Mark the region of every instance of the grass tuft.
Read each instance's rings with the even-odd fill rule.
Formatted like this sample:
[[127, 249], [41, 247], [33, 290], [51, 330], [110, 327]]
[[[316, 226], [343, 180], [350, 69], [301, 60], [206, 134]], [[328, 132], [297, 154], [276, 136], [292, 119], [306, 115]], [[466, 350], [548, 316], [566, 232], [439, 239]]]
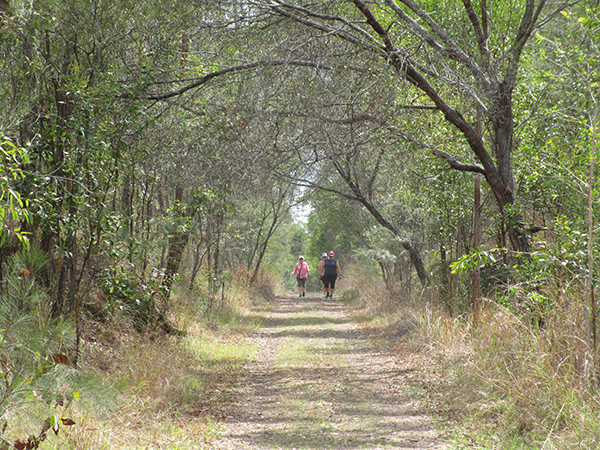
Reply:
[[600, 421], [598, 397], [585, 389], [580, 364], [576, 355], [564, 350], [574, 350], [580, 345], [574, 335], [569, 336], [567, 332], [575, 322], [566, 318], [555, 323], [552, 328], [540, 329], [524, 323], [504, 307], [488, 302], [478, 327], [473, 327], [470, 323], [430, 312], [422, 317], [420, 338], [445, 368], [446, 376], [442, 384], [446, 399], [454, 403], [454, 412], [459, 414], [461, 426], [448, 430], [455, 433], [456, 444], [467, 434], [470, 441], [485, 448], [505, 449], [574, 448], [594, 449], [600, 442]]

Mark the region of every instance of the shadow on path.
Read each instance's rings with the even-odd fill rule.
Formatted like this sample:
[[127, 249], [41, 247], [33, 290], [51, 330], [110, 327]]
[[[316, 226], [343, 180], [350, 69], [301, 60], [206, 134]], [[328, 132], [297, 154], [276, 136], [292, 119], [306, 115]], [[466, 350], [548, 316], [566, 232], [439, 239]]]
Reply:
[[257, 319], [264, 319], [255, 339], [258, 352], [239, 388], [238, 401], [230, 413], [229, 420], [223, 424], [222, 437], [215, 448], [225, 449], [417, 449], [434, 448], [436, 436], [433, 423], [423, 414], [416, 399], [409, 395], [409, 389], [404, 379], [410, 371], [399, 369], [390, 354], [383, 352], [369, 340], [367, 334], [345, 311], [345, 307], [334, 300], [310, 297], [280, 299], [277, 306], [257, 313]]

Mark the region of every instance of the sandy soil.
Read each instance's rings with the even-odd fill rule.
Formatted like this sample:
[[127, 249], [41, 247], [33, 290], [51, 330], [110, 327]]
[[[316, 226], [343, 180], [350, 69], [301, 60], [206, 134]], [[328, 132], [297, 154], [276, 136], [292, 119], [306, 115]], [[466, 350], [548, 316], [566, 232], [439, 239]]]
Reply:
[[262, 324], [254, 337], [257, 353], [238, 388], [237, 398], [220, 429], [220, 436], [214, 444], [217, 449], [269, 450], [278, 449], [445, 449], [433, 422], [425, 413], [426, 400], [414, 383], [415, 371], [398, 354], [377, 343], [371, 327], [363, 323], [336, 299], [324, 299], [316, 294], [303, 298], [292, 297], [282, 298], [256, 313]]

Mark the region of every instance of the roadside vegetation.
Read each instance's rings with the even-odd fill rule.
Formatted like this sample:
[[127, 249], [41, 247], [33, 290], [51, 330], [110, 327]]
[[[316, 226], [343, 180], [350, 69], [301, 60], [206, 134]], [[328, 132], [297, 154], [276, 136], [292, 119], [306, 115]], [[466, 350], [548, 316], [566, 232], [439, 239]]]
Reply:
[[[183, 334], [174, 336], [157, 329], [140, 333], [126, 315], [114, 315], [110, 327], [103, 327], [87, 316], [84, 326], [97, 329], [86, 341], [75, 371], [67, 357], [74, 334], [73, 324], [48, 320], [47, 296], [28, 288], [27, 279], [17, 270], [14, 288], [25, 289], [28, 314], [15, 314], [16, 297], [3, 297], [3, 352], [20, 372], [6, 371], [4, 394], [4, 416], [8, 425], [4, 439], [34, 445], [33, 437], [51, 420], [41, 448], [72, 449], [180, 449], [215, 448], [220, 426], [236, 397], [237, 384], [243, 379], [245, 367], [256, 352], [250, 337], [260, 324], [259, 310], [275, 300], [275, 291], [288, 296], [274, 277], [265, 277], [266, 284], [257, 290], [233, 286], [223, 303], [214, 303], [209, 314], [202, 292], [189, 292], [182, 279], [175, 292], [170, 320]], [[479, 325], [475, 327], [467, 315], [449, 316], [431, 291], [416, 288], [411, 292], [391, 292], [381, 276], [377, 277], [377, 264], [348, 264], [339, 292], [339, 300], [347, 305], [358, 322], [368, 328], [382, 350], [410, 362], [420, 375], [414, 378], [415, 397], [425, 401], [447, 440], [457, 448], [520, 449], [549, 448], [594, 448], [599, 438], [598, 404], [588, 385], [582, 354], [582, 309], [563, 297], [560, 311], [543, 314], [544, 325], [486, 298], [482, 306]], [[19, 341], [27, 344], [9, 347], [7, 343]], [[25, 330], [27, 338], [17, 336]]]
[[[574, 290], [554, 291], [550, 297], [557, 306], [549, 308], [539, 304], [539, 298], [518, 297], [520, 302], [532, 301], [534, 305], [501, 304], [497, 298], [483, 298], [476, 325], [468, 312], [451, 316], [435, 296], [427, 298], [427, 290], [414, 292], [410, 295], [391, 296], [382, 279], [378, 281], [367, 273], [362, 265], [345, 272], [352, 277], [343, 283], [347, 288], [343, 295], [359, 312], [370, 318], [365, 324], [379, 331], [381, 345], [412, 364], [421, 373], [415, 380], [415, 396], [427, 399], [429, 409], [452, 448], [511, 449], [594, 449], [600, 440], [600, 426], [598, 396], [590, 384], [589, 368], [585, 360], [585, 306], [581, 301], [581, 286], [569, 286]], [[503, 287], [514, 292], [520, 286], [516, 283]], [[469, 282], [469, 278], [456, 273], [453, 277]]]

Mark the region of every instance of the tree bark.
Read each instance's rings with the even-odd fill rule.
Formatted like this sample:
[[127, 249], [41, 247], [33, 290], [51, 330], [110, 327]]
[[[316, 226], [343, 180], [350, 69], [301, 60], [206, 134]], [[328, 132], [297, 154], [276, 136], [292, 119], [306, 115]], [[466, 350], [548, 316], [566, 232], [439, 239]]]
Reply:
[[597, 140], [596, 136], [598, 121], [598, 113], [599, 105], [597, 100], [594, 105], [594, 111], [591, 119], [592, 143], [590, 153], [590, 158], [589, 177], [587, 189], [588, 211], [588, 240], [587, 244], [588, 268], [588, 272], [585, 283], [585, 298], [587, 303], [586, 314], [586, 339], [588, 347], [588, 359], [590, 367], [590, 374], [589, 378], [590, 390], [595, 391], [598, 387], [598, 373], [597, 375], [598, 364], [596, 326], [596, 302], [594, 296], [594, 285], [593, 281], [594, 273], [594, 230], [595, 226], [593, 218], [594, 214], [593, 202], [594, 198], [595, 170], [595, 161], [597, 149]]
[[[473, 246], [477, 253], [479, 250], [481, 239], [481, 197], [480, 174], [475, 174], [474, 210], [473, 230], [474, 238]], [[473, 314], [473, 323], [478, 326], [480, 318], [481, 288], [480, 267], [479, 259], [477, 256], [477, 264], [473, 274], [473, 296], [472, 300]]]

